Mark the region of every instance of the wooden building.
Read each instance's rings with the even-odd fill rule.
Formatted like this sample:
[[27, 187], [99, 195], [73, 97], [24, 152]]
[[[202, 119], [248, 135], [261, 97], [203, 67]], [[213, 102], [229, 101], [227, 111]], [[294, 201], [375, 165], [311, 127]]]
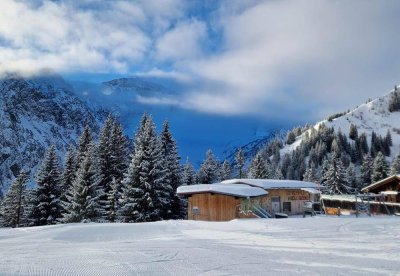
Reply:
[[267, 212], [273, 215], [276, 213], [284, 213], [288, 215], [298, 215], [303, 214], [305, 202], [310, 201], [314, 203], [317, 209], [319, 209], [320, 195], [319, 187], [317, 184], [309, 182], [292, 180], [259, 179], [258, 179], [234, 179], [223, 181], [222, 184], [226, 184], [247, 185], [261, 188], [268, 192], [268, 195], [262, 198], [261, 205]]
[[394, 175], [374, 183], [365, 187], [361, 190], [364, 193], [368, 193], [379, 194], [384, 195], [385, 199], [386, 202], [399, 203], [400, 203], [400, 175]]
[[177, 195], [188, 197], [188, 219], [191, 220], [218, 221], [227, 221], [238, 218], [245, 218], [258, 217], [253, 211], [268, 193], [263, 189], [246, 185], [207, 184], [196, 184], [198, 185], [182, 186], [177, 189]]

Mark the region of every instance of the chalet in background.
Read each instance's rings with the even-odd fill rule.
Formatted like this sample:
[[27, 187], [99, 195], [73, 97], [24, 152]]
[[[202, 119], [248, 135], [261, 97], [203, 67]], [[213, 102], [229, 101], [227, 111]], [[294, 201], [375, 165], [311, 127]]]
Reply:
[[177, 191], [178, 195], [188, 197], [188, 220], [225, 221], [237, 218], [253, 218], [257, 217], [262, 218], [275, 217], [283, 215], [296, 215], [303, 214], [305, 202], [316, 202], [319, 206], [319, 200], [320, 192], [317, 184], [308, 182], [287, 180], [253, 179], [233, 179], [214, 184], [201, 184], [179, 187]]

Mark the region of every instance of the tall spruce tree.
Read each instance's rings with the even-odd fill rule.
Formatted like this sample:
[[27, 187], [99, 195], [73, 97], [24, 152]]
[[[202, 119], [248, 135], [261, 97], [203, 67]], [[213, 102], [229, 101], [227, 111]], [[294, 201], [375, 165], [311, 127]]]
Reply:
[[27, 175], [23, 170], [20, 173], [10, 186], [9, 190], [5, 196], [4, 200], [0, 204], [0, 226], [7, 227], [19, 227], [24, 214], [24, 208], [26, 204], [26, 192], [26, 183], [28, 179]]
[[165, 180], [166, 178], [165, 184], [167, 184], [166, 191], [169, 195], [171, 202], [171, 213], [169, 214], [167, 213], [163, 215], [163, 219], [176, 219], [184, 217], [183, 208], [183, 203], [181, 199], [176, 192], [178, 187], [182, 185], [182, 172], [180, 164], [180, 158], [176, 142], [173, 138], [169, 128], [169, 124], [166, 120], [163, 125], [163, 129], [161, 133], [162, 154], [164, 159], [165, 164], [164, 167], [166, 171]]
[[88, 146], [83, 160], [80, 164], [75, 178], [72, 184], [71, 192], [67, 194], [67, 203], [64, 207], [66, 212], [63, 215], [63, 222], [72, 222], [95, 221], [99, 219], [102, 215], [98, 203], [99, 197], [103, 195], [102, 191], [98, 186], [99, 179], [97, 174], [98, 170], [96, 162], [97, 162], [96, 149], [95, 145], [91, 143]]
[[268, 171], [266, 167], [266, 163], [262, 157], [261, 153], [257, 153], [255, 157], [253, 159], [250, 168], [249, 172], [249, 176], [250, 178], [259, 179], [264, 179], [268, 178]]
[[196, 184], [197, 180], [196, 179], [196, 174], [192, 165], [190, 162], [188, 156], [187, 159], [183, 169], [183, 185], [192, 185]]
[[243, 170], [245, 162], [245, 158], [243, 149], [241, 147], [237, 152], [235, 156], [235, 167], [238, 169], [239, 173], [239, 178], [243, 178], [244, 174]]
[[390, 174], [392, 175], [396, 175], [400, 174], [400, 154], [398, 154], [394, 159], [391, 165], [391, 170]]
[[365, 154], [363, 157], [363, 158], [360, 170], [361, 172], [361, 186], [366, 186], [370, 184], [371, 184], [372, 180], [373, 162], [373, 160], [370, 154]]
[[315, 164], [312, 162], [309, 167], [306, 171], [303, 176], [303, 181], [313, 182], [317, 182], [317, 171], [315, 167]]
[[224, 160], [224, 161], [221, 168], [221, 173], [220, 178], [221, 180], [225, 180], [230, 179], [231, 174], [231, 170], [229, 162], [226, 160]]
[[122, 182], [123, 188], [123, 192], [120, 212], [119, 213], [122, 220], [126, 222], [135, 222], [156, 221], [162, 219], [162, 214], [168, 213], [171, 205], [170, 200], [170, 195], [168, 192], [171, 188], [166, 186], [169, 185], [165, 176], [164, 159], [162, 155], [162, 150], [161, 143], [156, 132], [154, 123], [150, 116], [144, 115], [138, 130], [135, 136], [134, 147], [134, 152], [127, 172]]
[[84, 128], [84, 129], [80, 136], [77, 150], [76, 155], [76, 161], [77, 169], [79, 168], [80, 164], [84, 159], [87, 152], [88, 152], [89, 148], [93, 141], [91, 130], [89, 126], [87, 124]]
[[63, 207], [68, 201], [67, 196], [71, 191], [72, 187], [72, 184], [75, 178], [76, 174], [76, 166], [77, 168], [76, 159], [76, 152], [74, 147], [70, 146], [67, 151], [64, 164], [64, 168], [61, 177], [61, 184], [62, 182], [61, 189], [61, 199]]
[[381, 153], [383, 152], [378, 152], [378, 153], [374, 160], [373, 164], [372, 177], [372, 181], [375, 182], [376, 182], [385, 178], [388, 177], [388, 165], [385, 159], [385, 156]]
[[347, 181], [346, 174], [341, 159], [337, 157], [332, 157], [334, 158], [331, 158], [329, 166], [327, 171], [326, 172], [324, 177], [326, 180], [324, 183], [325, 187], [326, 187], [329, 194], [336, 194], [351, 193], [352, 191], [351, 187], [350, 186]]
[[201, 166], [198, 173], [198, 179], [200, 183], [205, 184], [209, 184], [214, 183], [219, 181], [220, 171], [218, 162], [214, 156], [213, 152], [209, 149], [206, 153], [206, 158], [201, 165]]
[[61, 217], [62, 207], [61, 199], [60, 201], [62, 187], [62, 182], [58, 159], [56, 152], [55, 146], [51, 146], [48, 151], [42, 164], [37, 174], [36, 179], [35, 199], [32, 212], [32, 217], [34, 225], [41, 225], [56, 224]]

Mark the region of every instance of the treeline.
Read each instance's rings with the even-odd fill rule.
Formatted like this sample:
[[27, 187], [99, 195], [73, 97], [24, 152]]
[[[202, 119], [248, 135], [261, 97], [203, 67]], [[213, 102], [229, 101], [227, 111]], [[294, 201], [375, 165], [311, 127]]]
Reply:
[[195, 183], [195, 172], [189, 162], [182, 168], [176, 142], [170, 132], [168, 122], [164, 123], [162, 131], [158, 134], [151, 116], [144, 115], [136, 132], [131, 147], [120, 123], [110, 115], [107, 119], [96, 141], [93, 134], [88, 126], [83, 130], [76, 147], [70, 146], [64, 159], [63, 169], [61, 168], [55, 146], [50, 146], [36, 176], [36, 186], [34, 190], [27, 189], [26, 184], [29, 177], [23, 170], [14, 180], [0, 205], [0, 226], [10, 227], [46, 225], [61, 223], [86, 222], [141, 222], [183, 218], [185, 214], [185, 202], [176, 196], [176, 190], [179, 185]]
[[372, 132], [369, 142], [365, 133], [358, 134], [357, 127], [351, 123], [348, 137], [342, 133], [340, 129], [336, 131], [322, 123], [318, 129], [310, 128], [296, 128], [289, 132], [287, 136], [286, 144], [294, 143], [296, 136], [303, 134], [301, 142], [295, 149], [289, 153], [281, 154], [281, 150], [284, 146], [284, 141], [277, 139], [270, 142], [253, 158], [246, 176], [254, 178], [288, 179], [309, 181], [319, 183], [326, 187], [328, 193], [332, 194], [351, 193], [359, 192], [365, 186], [394, 174], [400, 173], [400, 154], [390, 164], [386, 161], [386, 157], [391, 155], [392, 138], [389, 129], [384, 137]]

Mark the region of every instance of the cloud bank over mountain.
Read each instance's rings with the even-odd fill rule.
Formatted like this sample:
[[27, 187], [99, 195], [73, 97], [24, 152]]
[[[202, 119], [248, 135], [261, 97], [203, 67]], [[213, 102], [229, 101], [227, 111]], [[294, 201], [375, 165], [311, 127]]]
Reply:
[[0, 72], [13, 71], [30, 73], [47, 67], [64, 74], [89, 73], [151, 76], [162, 78], [172, 78], [185, 82], [186, 92], [152, 98], [140, 98], [141, 102], [151, 105], [172, 105], [201, 112], [225, 115], [250, 115], [297, 121], [300, 113], [303, 120], [314, 120], [335, 111], [352, 107], [364, 99], [377, 96], [384, 90], [399, 82], [400, 70], [399, 40], [398, 33], [400, 5], [399, 1], [316, 1], [310, 0], [288, 1], [223, 1], [144, 0], [140, 1], [38, 1], [2, 0], [0, 7]]

